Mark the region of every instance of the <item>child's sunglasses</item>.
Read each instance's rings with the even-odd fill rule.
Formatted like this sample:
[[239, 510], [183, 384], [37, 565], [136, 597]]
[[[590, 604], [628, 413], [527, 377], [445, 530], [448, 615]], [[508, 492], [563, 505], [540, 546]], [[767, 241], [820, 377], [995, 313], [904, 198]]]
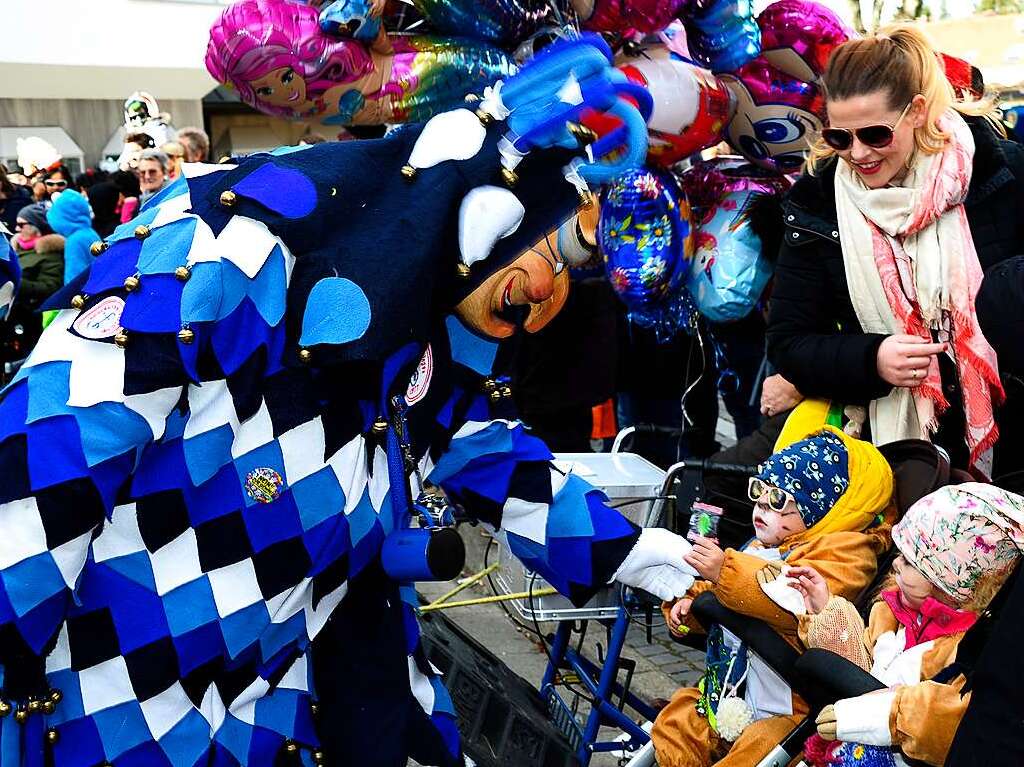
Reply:
[[775, 512], [781, 513], [785, 511], [788, 500], [794, 500], [792, 495], [784, 490], [768, 484], [756, 477], [750, 477], [748, 485], [748, 495], [751, 501], [758, 502], [767, 494], [768, 507]]
[[852, 130], [843, 128], [826, 128], [822, 130], [822, 138], [829, 147], [837, 151], [845, 151], [852, 147], [854, 136], [863, 144], [869, 147], [878, 149], [888, 147], [894, 141], [894, 132], [905, 117], [913, 103], [912, 100], [904, 109], [897, 121], [892, 126], [881, 124], [866, 126]]

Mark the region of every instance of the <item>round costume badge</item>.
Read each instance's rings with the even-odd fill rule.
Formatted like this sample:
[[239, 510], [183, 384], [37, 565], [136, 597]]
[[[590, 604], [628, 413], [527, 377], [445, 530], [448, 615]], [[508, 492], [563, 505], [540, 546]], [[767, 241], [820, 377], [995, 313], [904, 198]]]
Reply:
[[258, 467], [249, 472], [246, 478], [245, 486], [248, 494], [256, 502], [265, 504], [273, 502], [279, 497], [284, 481], [280, 474], [275, 470], [269, 467]]
[[112, 337], [120, 331], [120, 320], [125, 304], [124, 300], [117, 296], [109, 296], [80, 314], [75, 320], [72, 326], [75, 332], [83, 338], [97, 340]]
[[427, 394], [432, 377], [434, 365], [431, 346], [428, 345], [418, 365], [411, 378], [405, 397], [407, 404], [411, 406], [422, 400]]

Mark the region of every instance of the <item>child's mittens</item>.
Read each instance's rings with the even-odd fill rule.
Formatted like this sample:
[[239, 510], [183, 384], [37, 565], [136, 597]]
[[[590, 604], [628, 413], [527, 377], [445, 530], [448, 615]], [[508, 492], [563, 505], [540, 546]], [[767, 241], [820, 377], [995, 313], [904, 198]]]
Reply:
[[765, 594], [774, 602], [783, 609], [797, 616], [802, 616], [807, 612], [803, 594], [795, 587], [796, 579], [787, 576], [790, 567], [777, 563], [771, 563], [757, 572], [757, 580]]
[[815, 719], [818, 734], [823, 740], [830, 741], [836, 740], [837, 732], [837, 721], [834, 705], [826, 705]]

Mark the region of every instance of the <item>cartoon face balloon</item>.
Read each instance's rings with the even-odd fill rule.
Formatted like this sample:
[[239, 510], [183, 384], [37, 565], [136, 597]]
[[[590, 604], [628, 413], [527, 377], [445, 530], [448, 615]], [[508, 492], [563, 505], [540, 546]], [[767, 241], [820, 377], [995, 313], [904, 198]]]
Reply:
[[852, 37], [854, 33], [846, 26], [832, 10], [812, 0], [778, 0], [763, 10], [757, 19], [762, 38], [762, 57], [780, 71], [804, 82], [816, 82], [824, 72], [829, 57], [835, 48]]
[[774, 68], [761, 56], [731, 74], [721, 76], [736, 98], [736, 111], [726, 130], [726, 140], [743, 156], [758, 166], [784, 174], [797, 172], [803, 164], [809, 145], [821, 130], [824, 105], [822, 94], [818, 86], [792, 77]]
[[600, 208], [599, 245], [605, 261], [605, 269], [613, 289], [629, 310], [631, 319], [643, 326], [673, 334], [690, 323], [692, 315], [686, 308], [683, 286], [687, 260], [693, 251], [693, 237], [689, 217], [689, 205], [671, 177], [643, 168], [624, 173], [607, 187]]

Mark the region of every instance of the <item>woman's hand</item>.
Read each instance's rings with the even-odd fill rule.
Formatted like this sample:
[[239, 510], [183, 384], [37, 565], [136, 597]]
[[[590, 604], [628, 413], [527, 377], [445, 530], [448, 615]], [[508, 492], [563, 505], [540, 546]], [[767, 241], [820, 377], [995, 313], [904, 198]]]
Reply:
[[803, 400], [803, 396], [796, 387], [781, 375], [776, 374], [766, 378], [763, 383], [760, 405], [760, 412], [764, 415], [770, 417], [789, 410], [793, 408]]
[[670, 611], [668, 623], [671, 630], [677, 633], [686, 633], [683, 624], [688, 615], [693, 599], [685, 597], [676, 601], [672, 606]]
[[689, 564], [705, 579], [713, 583], [717, 583], [724, 563], [724, 552], [713, 540], [698, 536], [693, 539], [693, 547], [684, 557], [685, 561]]
[[817, 615], [822, 612], [830, 597], [828, 585], [824, 577], [813, 568], [805, 566], [793, 566], [787, 572], [787, 577], [795, 580], [794, 587], [803, 595], [806, 609], [809, 613]]
[[893, 335], [884, 339], [877, 352], [876, 363], [877, 372], [882, 379], [894, 386], [908, 388], [916, 388], [925, 380], [933, 358], [947, 350], [947, 343], [932, 343], [921, 337], [909, 335]]

